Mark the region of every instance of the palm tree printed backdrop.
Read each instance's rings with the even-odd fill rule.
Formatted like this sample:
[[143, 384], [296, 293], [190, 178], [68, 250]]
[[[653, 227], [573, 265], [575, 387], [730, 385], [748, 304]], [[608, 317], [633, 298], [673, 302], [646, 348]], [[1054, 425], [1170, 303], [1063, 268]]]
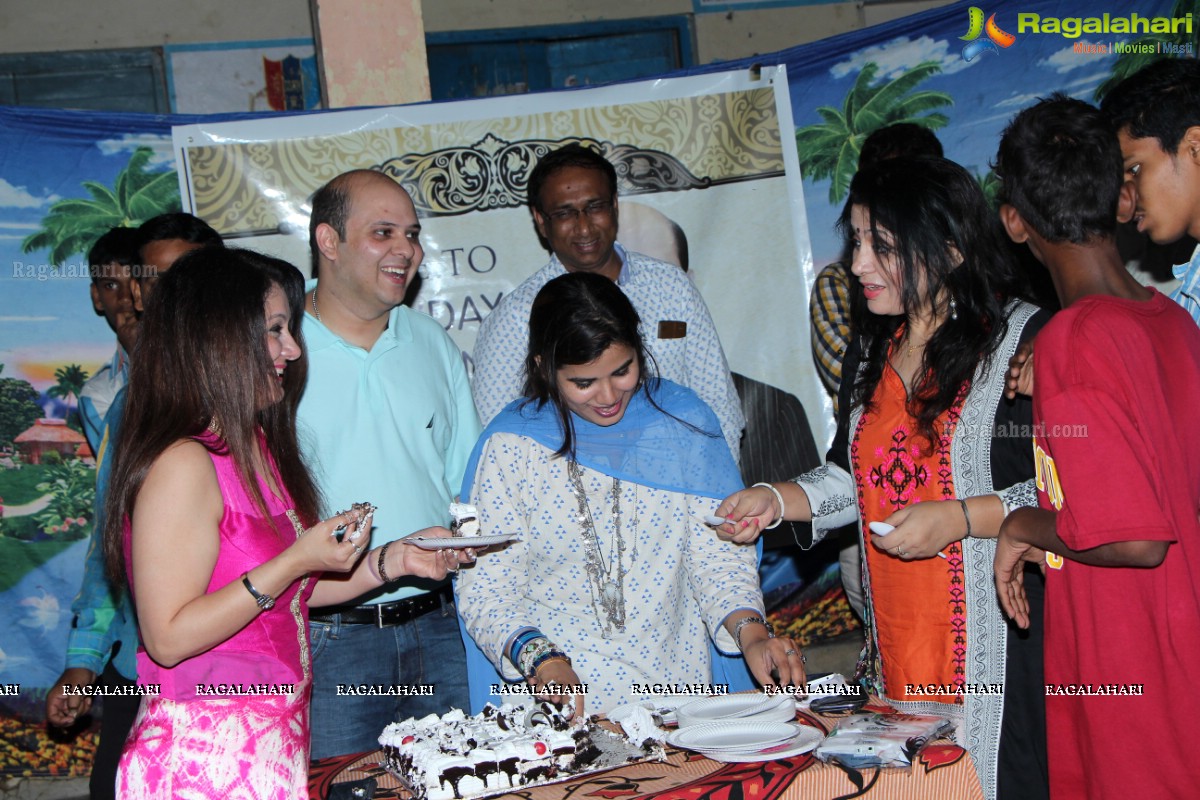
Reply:
[[871, 133], [882, 127], [901, 122], [914, 123], [935, 130], [946, 125], [949, 118], [932, 110], [955, 104], [952, 96], [944, 92], [931, 90], [913, 91], [919, 84], [942, 71], [937, 62], [927, 60], [889, 81], [874, 83], [880, 65], [873, 62], [865, 64], [839, 110], [830, 106], [821, 106], [815, 110], [825, 122], [798, 128], [795, 135], [803, 175], [809, 182], [830, 178], [829, 200], [832, 205], [838, 205], [843, 201], [857, 167], [862, 144]]
[[990, 168], [986, 173], [975, 173], [974, 177], [979, 184], [989, 206], [994, 211], [999, 211], [999, 197], [1002, 186], [1000, 178], [994, 170]]
[[98, 238], [113, 227], [135, 227], [157, 215], [181, 210], [177, 173], [172, 169], [148, 173], [145, 169], [154, 153], [149, 147], [139, 147], [133, 152], [128, 163], [117, 176], [112, 188], [94, 181], [83, 181], [82, 185], [92, 197], [63, 199], [52, 204], [41, 222], [42, 229], [22, 241], [23, 252], [30, 253], [39, 250], [48, 250], [51, 263], [60, 264], [74, 254], [87, 252]]
[[[1193, 16], [1192, 32], [1181, 30], [1177, 33], [1156, 33], [1144, 35], [1130, 43], [1136, 49], [1143, 45], [1158, 45], [1178, 47], [1183, 52], [1190, 46], [1191, 57], [1195, 58], [1200, 50], [1200, 0], [1176, 0], [1168, 16], [1175, 17]], [[1124, 52], [1117, 57], [1110, 77], [1097, 87], [1093, 96], [1097, 103], [1120, 82], [1154, 61], [1167, 57], [1180, 57], [1157, 52], [1148, 53]]]
[[67, 419], [75, 427], [79, 425], [78, 419], [71, 419], [71, 408], [75, 408], [77, 418], [78, 398], [89, 375], [78, 363], [57, 368], [54, 375], [57, 383], [46, 391], [49, 396], [63, 399], [67, 406]]

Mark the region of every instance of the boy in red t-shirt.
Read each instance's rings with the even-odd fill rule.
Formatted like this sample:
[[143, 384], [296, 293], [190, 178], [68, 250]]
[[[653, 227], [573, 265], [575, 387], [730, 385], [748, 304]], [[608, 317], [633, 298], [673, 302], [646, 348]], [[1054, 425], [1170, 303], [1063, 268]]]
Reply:
[[1200, 718], [1200, 472], [1200, 331], [1186, 312], [1158, 292], [1142, 287], [1129, 275], [1115, 245], [1115, 221], [1130, 218], [1134, 205], [1132, 186], [1122, 184], [1122, 159], [1115, 132], [1094, 107], [1058, 95], [1018, 114], [1003, 134], [996, 167], [1002, 181], [1002, 220], [1012, 240], [1025, 243], [1049, 271], [1064, 309], [1039, 333], [1034, 371], [1034, 441], [1040, 509], [1018, 509], [1008, 515], [1001, 529], [994, 563], [1001, 606], [1021, 624], [1028, 624], [1019, 562], [1046, 559], [1045, 666], [1048, 749], [1052, 798], [1194, 797], [1195, 758], [1191, 749], [1195, 720]]

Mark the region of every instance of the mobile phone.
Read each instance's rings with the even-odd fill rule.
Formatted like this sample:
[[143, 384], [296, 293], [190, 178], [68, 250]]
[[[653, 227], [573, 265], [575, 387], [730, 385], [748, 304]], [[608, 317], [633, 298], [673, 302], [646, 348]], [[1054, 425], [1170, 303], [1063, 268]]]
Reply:
[[869, 699], [867, 694], [861, 686], [847, 684], [845, 693], [840, 693], [825, 695], [811, 700], [809, 707], [812, 712], [819, 714], [844, 713], [857, 711], [866, 705]]

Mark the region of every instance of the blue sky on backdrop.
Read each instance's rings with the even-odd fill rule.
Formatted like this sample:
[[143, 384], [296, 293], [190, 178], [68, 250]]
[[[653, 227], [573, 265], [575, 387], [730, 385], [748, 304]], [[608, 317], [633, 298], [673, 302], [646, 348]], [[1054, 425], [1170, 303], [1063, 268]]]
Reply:
[[[46, 387], [46, 369], [66, 363], [83, 363], [90, 371], [111, 357], [115, 340], [103, 319], [93, 312], [89, 296], [84, 254], [77, 254], [64, 264], [64, 277], [51, 277], [47, 252], [23, 253], [20, 243], [37, 230], [50, 205], [58, 199], [84, 196], [80, 181], [88, 178], [110, 187], [138, 145], [150, 145], [157, 151], [149, 169], [155, 171], [172, 167], [169, 128], [159, 118], [122, 115], [119, 121], [90, 114], [49, 113], [35, 117], [36, 125], [13, 124], [10, 117], [0, 127], [0, 362], [6, 365], [2, 376], [30, 379], [40, 390]], [[156, 126], [161, 133], [132, 133], [148, 123]]]
[[[879, 65], [879, 79], [891, 79], [924, 61], [938, 61], [942, 71], [916, 88], [944, 92], [954, 97], [954, 105], [936, 109], [950, 119], [948, 125], [936, 131], [948, 157], [981, 176], [987, 172], [1006, 122], [1018, 111], [1055, 90], [1092, 102], [1094, 89], [1110, 75], [1117, 56], [1075, 53], [1075, 43], [1104, 44], [1129, 41], [1137, 37], [1120, 34], [1085, 34], [1073, 39], [1054, 33], [1018, 33], [1017, 13], [1035, 13], [1044, 18], [1094, 17], [1106, 13], [1123, 17], [1135, 12], [1145, 17], [1170, 14], [1172, 0], [1088, 2], [1084, 0], [1045, 0], [1030, 2], [972, 2], [968, 0], [859, 32], [845, 34], [780, 53], [788, 68], [793, 117], [797, 128], [822, 121], [814, 109], [823, 105], [840, 109], [862, 66], [871, 61]], [[840, 245], [832, 230], [841, 209], [828, 204], [829, 180], [812, 183], [805, 179], [805, 199], [816, 267], [838, 258]], [[1010, 47], [982, 53], [968, 62], [962, 57], [971, 6], [979, 6], [987, 16], [994, 14], [997, 25], [1017, 38]]]

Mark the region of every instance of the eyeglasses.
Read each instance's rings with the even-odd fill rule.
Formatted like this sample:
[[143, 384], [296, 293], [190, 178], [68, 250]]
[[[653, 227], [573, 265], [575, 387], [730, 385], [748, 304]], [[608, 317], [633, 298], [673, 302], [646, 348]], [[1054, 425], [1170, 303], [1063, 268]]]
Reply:
[[612, 200], [594, 201], [589, 203], [582, 208], [567, 207], [558, 209], [545, 215], [555, 226], [568, 226], [577, 222], [581, 214], [587, 216], [589, 220], [597, 222], [607, 220], [613, 212], [614, 204]]

